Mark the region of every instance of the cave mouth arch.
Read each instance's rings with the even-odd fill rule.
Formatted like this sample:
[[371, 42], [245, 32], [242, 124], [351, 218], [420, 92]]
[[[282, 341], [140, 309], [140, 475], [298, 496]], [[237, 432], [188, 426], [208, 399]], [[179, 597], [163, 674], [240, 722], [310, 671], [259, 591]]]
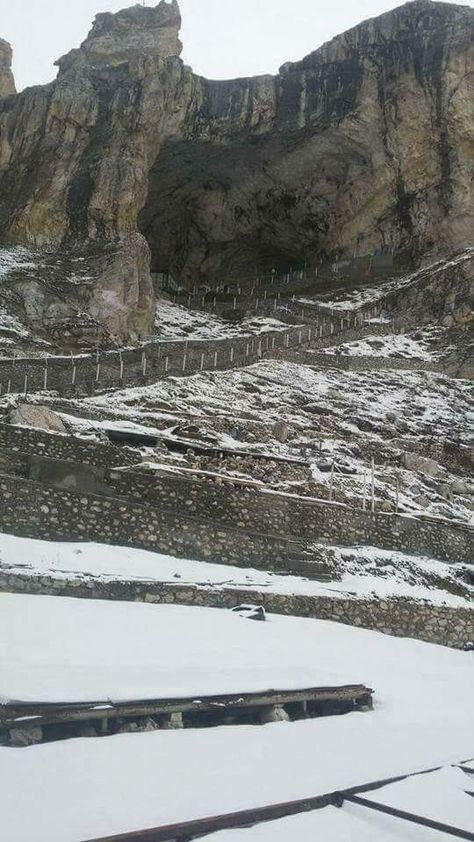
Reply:
[[250, 282], [258, 275], [274, 270], [279, 273], [305, 265], [308, 257], [303, 246], [309, 244], [301, 235], [305, 225], [298, 227], [297, 217], [300, 212], [298, 194], [283, 184], [279, 185], [266, 173], [265, 164], [276, 151], [268, 149], [274, 142], [218, 144], [200, 140], [172, 140], [164, 143], [149, 173], [148, 194], [138, 219], [139, 230], [146, 237], [151, 253], [151, 273], [170, 274], [176, 282], [187, 288], [202, 285], [214, 286], [229, 281]]

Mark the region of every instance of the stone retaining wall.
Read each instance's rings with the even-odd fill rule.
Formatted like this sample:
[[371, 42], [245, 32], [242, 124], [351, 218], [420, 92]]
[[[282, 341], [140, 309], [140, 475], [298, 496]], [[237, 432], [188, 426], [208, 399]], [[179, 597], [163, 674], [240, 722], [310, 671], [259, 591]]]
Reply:
[[[76, 356], [36, 357], [0, 358], [0, 393], [10, 392], [29, 393], [46, 390], [56, 390], [63, 394], [92, 393], [100, 389], [145, 385], [169, 376], [185, 376], [202, 371], [226, 370], [251, 365], [274, 352], [285, 353], [289, 349], [309, 346], [319, 348], [335, 344], [343, 335], [346, 342], [367, 335], [368, 328], [362, 324], [363, 317], [356, 316], [359, 321], [318, 317], [310, 324], [302, 324], [282, 330], [215, 340], [197, 340], [155, 341], [136, 348], [130, 348], [98, 354], [83, 354]], [[386, 325], [370, 326], [370, 334], [388, 332], [393, 328]]]
[[23, 477], [0, 474], [0, 531], [26, 537], [60, 541], [87, 541], [149, 549], [179, 557], [190, 558], [240, 566], [251, 566], [272, 570], [301, 571], [300, 561], [305, 555], [307, 548], [301, 540], [255, 531], [251, 527], [243, 529], [214, 520], [207, 520], [182, 513], [179, 506], [164, 509], [156, 505], [135, 502], [122, 498], [83, 492], [71, 489], [50, 487]]
[[54, 433], [27, 427], [23, 427], [0, 423], [0, 449], [13, 456], [20, 453], [26, 456], [40, 456], [58, 460], [108, 468], [137, 464], [142, 461], [140, 451], [127, 447], [118, 447], [105, 440], [102, 442], [92, 438], [88, 439], [68, 434]]
[[[175, 552], [182, 542], [181, 532], [192, 536], [189, 548], [180, 554], [195, 553], [190, 557], [209, 558], [209, 551], [215, 550], [214, 559], [239, 564], [239, 552], [244, 552], [246, 563], [273, 565], [272, 554], [265, 542], [275, 542], [275, 551], [282, 545], [288, 555], [288, 544], [302, 547], [317, 542], [370, 545], [455, 562], [472, 562], [472, 539], [474, 532], [469, 526], [423, 520], [400, 515], [359, 511], [341, 504], [225, 484], [225, 494], [219, 481], [206, 481], [196, 476], [180, 476], [154, 473], [148, 476], [132, 470], [100, 470], [100, 476], [94, 474], [97, 468], [24, 454], [25, 465], [29, 465], [29, 477], [13, 495], [13, 502], [17, 499], [19, 523], [34, 530], [36, 524], [44, 530], [49, 526], [32, 514], [39, 498], [46, 494], [59, 495], [59, 510], [51, 520], [52, 538], [59, 531], [65, 540], [81, 538], [83, 532], [97, 534], [95, 540], [120, 543], [111, 527], [110, 514], [117, 514], [119, 532], [127, 543], [142, 547], [159, 538], [161, 550], [166, 543], [166, 551]], [[95, 494], [94, 505], [90, 508], [86, 499], [84, 505], [84, 523], [80, 517], [82, 508], [60, 496], [69, 492]], [[0, 523], [15, 523], [15, 518], [1, 487], [2, 511]], [[217, 545], [209, 545], [209, 531], [223, 533]], [[4, 476], [2, 480], [14, 489], [16, 477]], [[102, 525], [100, 516], [91, 519], [91, 512], [104, 513], [108, 513]], [[238, 537], [239, 549], [229, 544], [235, 532]], [[70, 520], [68, 509], [72, 508], [77, 516]], [[286, 561], [283, 553], [277, 560], [280, 566]], [[177, 529], [179, 534], [166, 534]], [[257, 543], [252, 545], [252, 534]]]
[[286, 595], [240, 588], [213, 588], [206, 586], [115, 581], [104, 582], [90, 577], [62, 579], [44, 575], [39, 577], [0, 570], [0, 591], [128, 601], [154, 603], [172, 603], [220, 608], [231, 608], [243, 603], [259, 604], [272, 613], [327, 620], [379, 631], [390, 635], [414, 638], [459, 649], [474, 638], [474, 612], [469, 608], [456, 608], [403, 598], [372, 599], [317, 596]]

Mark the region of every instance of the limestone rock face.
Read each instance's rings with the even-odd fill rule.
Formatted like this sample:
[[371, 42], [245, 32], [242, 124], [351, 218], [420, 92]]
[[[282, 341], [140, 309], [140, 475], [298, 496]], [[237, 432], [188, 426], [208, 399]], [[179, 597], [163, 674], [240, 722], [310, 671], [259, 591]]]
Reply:
[[118, 340], [151, 330], [154, 305], [149, 268], [168, 271], [184, 283], [219, 280], [274, 266], [284, 268], [298, 260], [321, 261], [386, 246], [408, 261], [468, 244], [473, 231], [473, 82], [474, 50], [471, 37], [474, 11], [468, 7], [418, 0], [353, 28], [299, 62], [285, 65], [277, 76], [211, 82], [195, 75], [180, 61], [179, 7], [163, 0], [154, 8], [136, 6], [118, 13], [99, 15], [83, 45], [60, 60], [57, 81], [0, 100], [0, 241], [53, 251], [90, 248], [123, 254], [123, 259], [103, 260], [103, 272], [94, 273], [94, 284], [84, 284], [80, 303]]
[[62, 72], [67, 71], [71, 66], [79, 64], [88, 65], [117, 65], [129, 61], [131, 55], [138, 54], [163, 57], [179, 56], [182, 50], [182, 45], [178, 37], [181, 26], [181, 18], [177, 0], [168, 3], [162, 0], [156, 8], [145, 7], [138, 4], [115, 14], [109, 13], [97, 14], [93, 27], [88, 36], [79, 49], [73, 50], [56, 62]]
[[16, 92], [13, 74], [11, 70], [12, 52], [10, 44], [4, 40], [0, 38], [0, 97], [10, 96]]

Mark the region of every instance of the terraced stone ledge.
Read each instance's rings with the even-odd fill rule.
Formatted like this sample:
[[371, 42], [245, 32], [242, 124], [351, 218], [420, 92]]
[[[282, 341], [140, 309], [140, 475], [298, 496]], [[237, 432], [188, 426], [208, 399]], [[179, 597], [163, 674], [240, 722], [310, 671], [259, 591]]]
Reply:
[[434, 605], [426, 601], [399, 597], [379, 599], [281, 594], [253, 589], [226, 587], [215, 588], [193, 584], [119, 581], [105, 581], [83, 576], [67, 579], [50, 576], [12, 573], [0, 570], [0, 591], [7, 592], [64, 596], [79, 598], [142, 602], [158, 604], [178, 604], [219, 608], [232, 608], [242, 603], [262, 605], [270, 613], [326, 620], [379, 631], [389, 635], [412, 638], [460, 649], [474, 639], [474, 611], [470, 608]]

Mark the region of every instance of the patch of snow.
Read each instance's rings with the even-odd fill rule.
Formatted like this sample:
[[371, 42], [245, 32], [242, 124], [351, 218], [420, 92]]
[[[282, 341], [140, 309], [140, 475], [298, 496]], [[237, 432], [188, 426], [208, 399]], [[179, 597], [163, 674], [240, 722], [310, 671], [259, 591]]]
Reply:
[[[426, 600], [434, 604], [466, 607], [468, 600], [441, 587], [444, 579], [449, 586], [455, 582], [453, 565], [422, 557], [416, 557], [372, 547], [327, 547], [337, 565], [337, 573], [343, 577], [327, 584], [297, 576], [277, 574], [254, 569], [193, 560], [183, 559], [149, 551], [89, 543], [50, 542], [0, 534], [0, 571], [61, 579], [79, 578], [84, 580], [165, 583], [177, 585], [197, 585], [202, 588], [223, 589], [244, 589], [298, 596], [331, 596], [335, 598], [402, 597]], [[425, 584], [436, 577], [438, 584]]]
[[[79, 739], [19, 749], [0, 747], [0, 808], [3, 836], [11, 842], [74, 842], [321, 794], [444, 764], [457, 763], [471, 751], [466, 740], [472, 729], [472, 654], [327, 622], [269, 615], [266, 623], [254, 623], [231, 612], [206, 609], [87, 602], [46, 597], [1, 595], [1, 600], [12, 626], [7, 657], [11, 664], [13, 651], [26, 653], [26, 659], [12, 662], [18, 678], [30, 694], [35, 681], [42, 694], [51, 693], [50, 673], [28, 671], [35, 654], [43, 666], [49, 661], [66, 690], [78, 682], [83, 693], [94, 667], [101, 689], [111, 688], [111, 673], [120, 663], [120, 691], [141, 688], [158, 679], [157, 664], [166, 666], [161, 686], [181, 688], [205, 682], [196, 665], [223, 666], [222, 678], [239, 686], [250, 659], [254, 662], [253, 682], [260, 681], [271, 662], [276, 680], [289, 677], [287, 669], [300, 684], [310, 678], [344, 680], [351, 676], [375, 689], [375, 711], [276, 724], [117, 735], [103, 739]], [[266, 838], [302, 841], [297, 823], [295, 833]], [[362, 832], [349, 838], [366, 840], [365, 823], [353, 826]], [[195, 652], [194, 672], [183, 672]], [[390, 839], [381, 823], [378, 839]], [[184, 640], [175, 641], [173, 631], [179, 628]], [[265, 660], [255, 663], [254, 646]], [[132, 673], [138, 662], [142, 665], [141, 673]], [[184, 660], [175, 660], [179, 648]], [[131, 674], [122, 667], [130, 662]]]

